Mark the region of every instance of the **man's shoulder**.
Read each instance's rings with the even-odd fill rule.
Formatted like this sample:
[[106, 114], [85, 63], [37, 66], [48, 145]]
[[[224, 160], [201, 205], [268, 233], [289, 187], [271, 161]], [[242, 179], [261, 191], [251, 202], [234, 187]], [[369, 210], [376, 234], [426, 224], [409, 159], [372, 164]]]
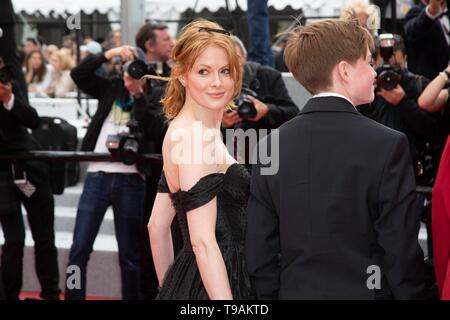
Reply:
[[407, 13], [405, 17], [405, 21], [416, 17], [423, 12], [425, 12], [425, 6], [419, 5], [415, 5], [411, 7], [411, 8]]
[[[398, 139], [405, 134], [393, 129], [392, 129], [369, 118], [362, 115], [360, 115], [351, 120], [345, 123], [346, 128], [353, 128], [356, 134], [364, 135], [368, 140], [368, 142], [373, 141], [394, 140]], [[279, 127], [279, 134], [281, 139], [286, 137], [289, 138], [298, 134], [301, 130], [307, 126], [309, 126], [307, 118], [302, 116], [302, 113], [298, 113], [300, 114], [288, 121]]]

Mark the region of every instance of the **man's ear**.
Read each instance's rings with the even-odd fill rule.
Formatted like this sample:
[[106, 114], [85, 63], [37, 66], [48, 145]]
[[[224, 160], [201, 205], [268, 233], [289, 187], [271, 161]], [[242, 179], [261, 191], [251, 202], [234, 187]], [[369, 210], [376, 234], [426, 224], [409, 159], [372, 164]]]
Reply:
[[147, 52], [153, 53], [154, 51], [154, 46], [151, 42], [150, 40], [149, 40], [145, 42], [145, 47]]
[[350, 65], [348, 62], [344, 61], [340, 61], [337, 66], [336, 69], [337, 72], [339, 77], [342, 81], [347, 82], [349, 81], [350, 73], [349, 75], [350, 69]]

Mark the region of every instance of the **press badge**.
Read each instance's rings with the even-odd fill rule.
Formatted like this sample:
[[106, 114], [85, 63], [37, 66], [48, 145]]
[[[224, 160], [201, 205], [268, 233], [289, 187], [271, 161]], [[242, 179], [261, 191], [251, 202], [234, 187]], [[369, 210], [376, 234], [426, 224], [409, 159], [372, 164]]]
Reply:
[[29, 181], [28, 182], [26, 172], [20, 165], [16, 164], [12, 164], [12, 172], [13, 180], [15, 184], [25, 196], [29, 198], [36, 191], [36, 187]]

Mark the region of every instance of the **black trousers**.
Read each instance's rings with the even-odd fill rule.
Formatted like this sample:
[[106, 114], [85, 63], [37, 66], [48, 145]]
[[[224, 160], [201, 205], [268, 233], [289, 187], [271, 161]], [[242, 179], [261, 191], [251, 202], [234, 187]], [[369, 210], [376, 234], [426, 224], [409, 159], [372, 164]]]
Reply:
[[[57, 250], [55, 246], [54, 225], [54, 200], [50, 185], [47, 179], [40, 183], [33, 181], [32, 182], [36, 187], [36, 191], [28, 198], [16, 187], [14, 196], [18, 198], [10, 200], [18, 200], [23, 204], [26, 209], [28, 221], [34, 242], [35, 266], [37, 276], [41, 286], [41, 297], [45, 299], [58, 299], [60, 291], [59, 286], [59, 274], [57, 258]], [[5, 242], [2, 248], [1, 262], [3, 283], [6, 299], [18, 299], [22, 287], [23, 269], [23, 257], [25, 241], [25, 228], [20, 205], [14, 207], [10, 212], [0, 212], [0, 222], [5, 238]]]

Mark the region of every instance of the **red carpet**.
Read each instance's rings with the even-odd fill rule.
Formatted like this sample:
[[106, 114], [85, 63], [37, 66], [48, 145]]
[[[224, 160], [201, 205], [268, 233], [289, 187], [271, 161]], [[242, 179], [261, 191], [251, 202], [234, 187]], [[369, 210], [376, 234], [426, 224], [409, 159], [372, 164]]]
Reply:
[[[22, 300], [30, 299], [37, 300], [42, 300], [39, 295], [41, 293], [37, 292], [22, 291], [19, 297], [21, 301]], [[86, 300], [121, 300], [117, 298], [107, 297], [87, 296], [89, 297], [86, 297]], [[62, 300], [64, 299], [64, 295], [62, 292], [60, 295], [60, 299]]]

